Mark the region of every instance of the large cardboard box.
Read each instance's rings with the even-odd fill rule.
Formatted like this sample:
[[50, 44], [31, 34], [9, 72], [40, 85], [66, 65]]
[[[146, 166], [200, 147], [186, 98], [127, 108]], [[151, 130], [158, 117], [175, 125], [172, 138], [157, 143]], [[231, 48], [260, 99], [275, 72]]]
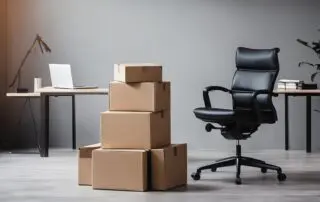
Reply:
[[162, 66], [160, 65], [148, 63], [137, 63], [135, 64], [115, 64], [114, 67], [114, 80], [117, 81], [125, 82], [129, 83], [132, 82], [161, 82], [162, 80]]
[[79, 148], [78, 155], [78, 184], [81, 185], [86, 185], [91, 186], [92, 184], [92, 151], [101, 147], [101, 146], [100, 142], [99, 144], [90, 145], [83, 147]]
[[161, 149], [155, 149], [151, 150], [151, 163], [152, 171], [151, 169], [152, 181], [151, 179], [152, 186], [152, 190], [157, 190], [162, 191], [178, 187], [183, 186], [187, 184], [187, 144], [178, 144], [176, 145], [172, 145], [168, 147]]
[[93, 151], [93, 184], [92, 182], [93, 189], [121, 190], [134, 191], [146, 191], [148, 188], [148, 167], [147, 169], [148, 164], [147, 151], [143, 150], [128, 150], [106, 149], [99, 149]]
[[111, 149], [152, 149], [161, 148], [170, 145], [171, 141], [171, 131], [170, 110], [166, 110], [158, 112], [140, 112], [118, 111], [109, 111], [101, 113], [101, 140], [102, 148]]
[[170, 109], [170, 82], [154, 82], [134, 83], [126, 84], [128, 83], [118, 82], [114, 81], [109, 84], [109, 110], [112, 111], [152, 111], [152, 112]]

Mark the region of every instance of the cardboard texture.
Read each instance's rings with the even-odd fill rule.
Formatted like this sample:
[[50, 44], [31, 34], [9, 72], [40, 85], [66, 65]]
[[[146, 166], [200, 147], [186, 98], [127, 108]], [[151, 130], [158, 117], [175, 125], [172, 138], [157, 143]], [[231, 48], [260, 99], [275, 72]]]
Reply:
[[81, 185], [86, 185], [91, 186], [92, 184], [92, 151], [101, 147], [101, 146], [100, 142], [99, 144], [90, 145], [83, 147], [79, 148], [78, 157], [78, 184]]
[[109, 111], [101, 113], [101, 140], [102, 148], [111, 149], [153, 149], [165, 147], [171, 144], [171, 131], [170, 110], [166, 110], [159, 112], [139, 112], [117, 111]]
[[170, 82], [152, 82], [138, 83], [134, 83], [126, 84], [128, 83], [118, 82], [114, 81], [109, 84], [109, 111], [149, 111], [153, 112], [165, 110], [170, 108]]
[[99, 149], [93, 151], [93, 189], [121, 190], [134, 191], [146, 191], [148, 187], [147, 174], [148, 174], [147, 163], [147, 151], [143, 150], [133, 150]]
[[172, 145], [168, 147], [161, 149], [155, 149], [151, 150], [151, 165], [152, 169], [151, 173], [152, 179], [151, 181], [152, 185], [152, 190], [162, 191], [178, 187], [183, 186], [187, 184], [187, 144], [178, 144], [176, 145]]
[[114, 67], [114, 80], [128, 83], [133, 82], [161, 82], [162, 80], [162, 66], [160, 65], [148, 63], [144, 63], [138, 64], [139, 63], [135, 64], [115, 64]]

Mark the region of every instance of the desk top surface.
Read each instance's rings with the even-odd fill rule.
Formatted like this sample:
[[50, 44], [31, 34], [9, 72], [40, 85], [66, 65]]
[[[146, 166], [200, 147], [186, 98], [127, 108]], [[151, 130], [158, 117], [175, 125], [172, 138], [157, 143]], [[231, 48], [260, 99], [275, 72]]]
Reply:
[[22, 93], [18, 93], [15, 92], [11, 93], [7, 93], [6, 96], [9, 97], [16, 97], [29, 98], [33, 98], [40, 97], [40, 93], [34, 92]]
[[74, 95], [78, 94], [89, 95], [103, 95], [108, 94], [109, 90], [107, 88], [103, 88], [83, 89], [58, 89], [51, 87], [43, 87], [45, 88], [40, 88], [37, 92], [17, 93], [18, 92], [7, 93], [6, 96], [9, 97], [18, 97], [33, 98], [40, 97], [42, 93], [43, 94], [62, 95]]
[[40, 89], [37, 91], [41, 93], [56, 94], [54, 93], [61, 94], [108, 94], [109, 90], [106, 88], [101, 88], [83, 89], [59, 89], [51, 87], [45, 87]]
[[309, 89], [311, 90], [305, 89], [278, 89], [274, 91], [274, 93], [281, 94], [320, 94], [320, 89]]

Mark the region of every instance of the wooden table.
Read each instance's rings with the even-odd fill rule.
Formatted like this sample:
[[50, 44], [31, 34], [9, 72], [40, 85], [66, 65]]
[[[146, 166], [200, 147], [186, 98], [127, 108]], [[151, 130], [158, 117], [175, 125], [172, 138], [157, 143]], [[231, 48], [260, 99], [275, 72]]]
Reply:
[[285, 149], [289, 151], [289, 105], [288, 101], [290, 96], [296, 97], [297, 96], [302, 96], [306, 97], [306, 151], [307, 153], [311, 153], [312, 149], [311, 140], [312, 139], [311, 128], [312, 128], [311, 121], [312, 116], [311, 111], [311, 100], [312, 96], [320, 96], [320, 89], [310, 90], [293, 89], [287, 90], [281, 90], [277, 89], [279, 90], [273, 91], [277, 94], [283, 94], [285, 97]]
[[108, 95], [108, 89], [104, 88], [82, 89], [58, 89], [50, 87], [40, 88], [37, 92], [25, 93], [7, 93], [7, 97], [35, 98], [40, 98], [41, 112], [41, 132], [39, 138], [40, 149], [40, 153], [41, 157], [49, 157], [49, 117], [50, 109], [49, 111], [50, 97], [53, 96], [55, 97], [60, 96], [70, 96], [72, 99], [72, 148], [76, 150], [76, 122], [75, 99], [75, 95]]

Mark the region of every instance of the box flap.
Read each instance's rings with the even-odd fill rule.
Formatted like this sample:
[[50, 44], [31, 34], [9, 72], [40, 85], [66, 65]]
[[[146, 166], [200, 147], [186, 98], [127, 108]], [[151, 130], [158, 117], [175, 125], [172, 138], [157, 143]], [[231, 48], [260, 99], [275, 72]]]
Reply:
[[142, 114], [152, 114], [152, 112], [140, 111], [142, 112], [138, 111], [104, 111], [106, 112], [101, 112], [102, 116], [104, 114], [137, 114], [135, 115]]
[[92, 151], [96, 149], [101, 148], [101, 143], [97, 143], [99, 144], [86, 145], [88, 146], [80, 147], [79, 150], [79, 157], [82, 158], [91, 158], [92, 156]]
[[151, 153], [150, 156], [151, 156], [150, 161], [151, 168], [150, 169], [150, 174], [152, 179], [150, 181], [151, 189], [155, 188], [164, 187], [166, 183], [165, 168], [165, 161], [163, 149], [154, 149], [149, 153]]
[[122, 64], [118, 64], [118, 65], [126, 68], [129, 67], [155, 67], [162, 68], [162, 65], [157, 64], [153, 63], [126, 63]]
[[[152, 144], [156, 145], [160, 145], [161, 142], [166, 142], [170, 144], [166, 145], [168, 144], [164, 145], [163, 143], [161, 147], [165, 147], [170, 145], [171, 139], [171, 114], [170, 110], [162, 110], [164, 111], [160, 111], [152, 113], [151, 118], [151, 131], [152, 133], [156, 133], [159, 135], [152, 136], [151, 139]], [[153, 147], [151, 148], [155, 148], [157, 147]]]
[[165, 150], [164, 159], [165, 157], [166, 167], [165, 165], [166, 181], [167, 187], [171, 188], [182, 185], [186, 184], [187, 180], [187, 144], [176, 144], [171, 146], [171, 150], [169, 146], [169, 148]]
[[119, 81], [132, 83], [130, 82], [146, 82], [151, 81], [155, 82], [162, 81], [162, 66], [160, 65], [149, 63], [133, 63], [131, 64], [115, 64], [114, 67], [114, 80]]

